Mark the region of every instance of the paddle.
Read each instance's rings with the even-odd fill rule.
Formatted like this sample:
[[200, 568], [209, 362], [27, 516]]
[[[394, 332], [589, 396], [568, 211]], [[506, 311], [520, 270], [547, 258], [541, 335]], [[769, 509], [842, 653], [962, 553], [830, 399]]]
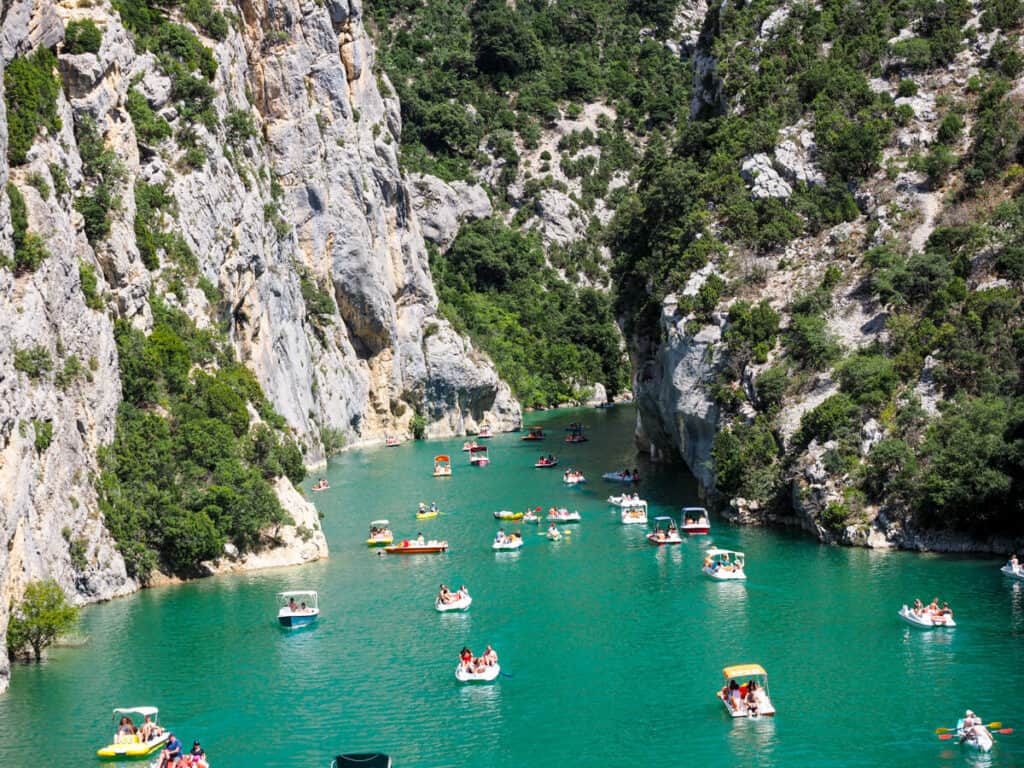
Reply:
[[[1014, 732], [1012, 728], [1002, 728], [1000, 729], [992, 729], [992, 733], [1007, 735], [1011, 734]], [[938, 737], [941, 740], [950, 740], [956, 738], [957, 734], [953, 733], [947, 733], [943, 734], [939, 734]]]
[[508, 673], [502, 670], [499, 674], [504, 677], [512, 678], [516, 677], [512, 674]]
[[[949, 728], [941, 727], [936, 729], [935, 728], [935, 733], [939, 734], [956, 732], [957, 728]], [[1002, 723], [997, 721], [998, 722], [994, 722], [986, 724], [985, 727], [989, 729], [998, 729], [1002, 727]]]

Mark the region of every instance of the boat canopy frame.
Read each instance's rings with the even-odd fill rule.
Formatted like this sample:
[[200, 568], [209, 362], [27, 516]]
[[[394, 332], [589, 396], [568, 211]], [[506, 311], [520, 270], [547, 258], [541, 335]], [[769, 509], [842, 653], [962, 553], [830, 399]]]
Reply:
[[147, 715], [155, 719], [159, 713], [159, 708], [152, 706], [136, 706], [138, 707], [115, 708], [113, 710], [113, 715], [115, 718], [120, 715], [135, 714], [143, 715], [143, 717]]
[[723, 668], [722, 672], [726, 680], [731, 680], [743, 677], [762, 677], [766, 680], [768, 676], [764, 668], [758, 664], [749, 663], [745, 664], [734, 665]]
[[293, 598], [304, 596], [311, 599], [308, 607], [313, 609], [318, 610], [318, 592], [315, 590], [291, 590], [287, 591], [278, 592], [276, 596], [279, 603], [287, 604], [287, 601]]
[[383, 527], [390, 527], [390, 523], [388, 519], [373, 520], [369, 524], [371, 528], [376, 527], [378, 528]]

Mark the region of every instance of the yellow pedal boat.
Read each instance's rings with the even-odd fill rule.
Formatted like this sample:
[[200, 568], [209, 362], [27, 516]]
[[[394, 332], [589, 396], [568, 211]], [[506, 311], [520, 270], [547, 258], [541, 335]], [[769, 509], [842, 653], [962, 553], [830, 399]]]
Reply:
[[393, 542], [393, 534], [390, 529], [388, 520], [376, 520], [371, 522], [370, 527], [370, 533], [369, 537], [366, 541], [367, 546], [372, 547], [382, 547], [391, 545]]
[[417, 520], [421, 520], [430, 519], [437, 517], [440, 513], [440, 511], [427, 511], [425, 512], [417, 512], [415, 516]]
[[[121, 733], [116, 734], [113, 742], [97, 750], [97, 756], [104, 760], [127, 760], [144, 758], [162, 749], [169, 736], [170, 732], [160, 729], [149, 740], [143, 741], [138, 733], [131, 734]], [[130, 708], [119, 708], [112, 710], [115, 718], [130, 718], [131, 714], [143, 717], [149, 716], [154, 724], [158, 722], [158, 708], [154, 707], [143, 706]]]

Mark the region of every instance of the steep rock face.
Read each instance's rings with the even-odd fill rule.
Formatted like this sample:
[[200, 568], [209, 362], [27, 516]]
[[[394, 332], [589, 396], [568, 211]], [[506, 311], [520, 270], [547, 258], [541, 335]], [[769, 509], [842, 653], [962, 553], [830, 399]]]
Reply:
[[[0, 633], [5, 631], [9, 609], [32, 578], [54, 578], [78, 601], [105, 599], [136, 589], [98, 511], [94, 483], [98, 472], [97, 451], [112, 440], [121, 391], [112, 320], [125, 317], [147, 332], [152, 325], [151, 296], [185, 311], [200, 327], [222, 327], [314, 463], [323, 459], [322, 433], [329, 428], [353, 443], [406, 429], [416, 410], [426, 415], [431, 435], [450, 435], [485, 421], [498, 430], [519, 426], [520, 408], [488, 362], [439, 317], [421, 230], [397, 162], [399, 109], [385, 76], [377, 77], [357, 1], [238, 3], [239, 20], [221, 42], [203, 38], [218, 63], [213, 85], [217, 127], [191, 124], [204, 159], [191, 169], [175, 139], [141, 140], [125, 104], [133, 87], [177, 133], [188, 124], [154, 55], [140, 49], [107, 4], [72, 6], [41, 0], [15, 0], [3, 5], [0, 68], [41, 46], [56, 47], [63, 90], [56, 103], [62, 126], [57, 135], [38, 134], [23, 166], [7, 167], [7, 119], [0, 98], [0, 189], [10, 179], [25, 198], [29, 230], [40, 236], [51, 254], [35, 272], [21, 274], [0, 267], [0, 470]], [[124, 168], [107, 237], [90, 246], [73, 199], [91, 193], [74, 128], [87, 118]], [[136, 237], [134, 186], [164, 183], [173, 202], [150, 227], [179, 235], [198, 260], [197, 276], [184, 278], [166, 252], [144, 260]], [[60, 48], [66, 22], [93, 19], [104, 35], [98, 53], [66, 54]], [[0, 254], [13, 253], [10, 201], [0, 195]], [[81, 265], [96, 271], [100, 303], [88, 308], [80, 281]], [[289, 547], [302, 561], [327, 551], [317, 525], [310, 546]], [[249, 121], [256, 130], [230, 133], [225, 125], [229, 116]], [[278, 495], [294, 516], [294, 491], [278, 487]], [[26, 364], [26, 351], [50, 362], [43, 370]], [[328, 308], [310, 309], [311, 293], [329, 298]], [[8, 685], [5, 655], [0, 660], [0, 691]], [[70, 191], [62, 191], [53, 176], [62, 170]]]

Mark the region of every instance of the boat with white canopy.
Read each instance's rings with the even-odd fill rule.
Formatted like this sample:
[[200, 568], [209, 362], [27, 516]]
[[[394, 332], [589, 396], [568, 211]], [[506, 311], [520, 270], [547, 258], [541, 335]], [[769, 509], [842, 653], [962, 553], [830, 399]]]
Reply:
[[287, 628], [294, 628], [311, 625], [318, 620], [320, 613], [318, 605], [318, 592], [311, 590], [291, 590], [277, 593], [277, 600], [279, 607], [277, 616], [280, 626]]
[[[145, 758], [162, 749], [169, 737], [169, 733], [158, 725], [159, 709], [153, 706], [139, 706], [124, 708], [114, 708], [113, 713], [114, 718], [122, 723], [126, 720], [129, 727], [124, 729], [119, 722], [112, 743], [97, 750], [97, 756], [104, 760], [124, 760]], [[147, 716], [154, 725], [143, 734], [145, 726], [139, 727], [131, 720], [132, 715], [143, 721]]]
[[627, 503], [621, 505], [620, 518], [622, 524], [641, 524], [646, 525], [648, 521], [648, 506], [646, 501], [637, 499], [633, 499]]
[[745, 569], [745, 556], [743, 552], [715, 548], [711, 548], [706, 551], [702, 569], [704, 573], [713, 579], [722, 581], [731, 580], [746, 580]]

